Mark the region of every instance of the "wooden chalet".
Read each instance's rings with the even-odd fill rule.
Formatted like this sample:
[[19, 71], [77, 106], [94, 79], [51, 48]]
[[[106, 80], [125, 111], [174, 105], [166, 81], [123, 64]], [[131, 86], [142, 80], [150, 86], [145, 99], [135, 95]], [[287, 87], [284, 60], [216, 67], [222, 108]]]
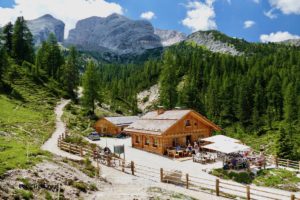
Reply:
[[167, 150], [175, 147], [179, 145], [183, 147], [188, 145], [188, 143], [192, 144], [196, 141], [198, 142], [202, 138], [208, 137], [212, 135], [212, 131], [217, 131], [222, 129], [200, 114], [193, 110], [171, 110], [165, 111], [162, 109], [160, 109], [156, 111], [149, 112], [136, 121], [126, 128], [125, 127], [125, 132], [131, 135], [132, 141], [132, 147], [159, 154], [166, 154]]
[[122, 116], [120, 117], [105, 117], [101, 118], [95, 123], [94, 127], [96, 131], [97, 132], [101, 134], [108, 135], [117, 135], [123, 132], [124, 128], [125, 128], [140, 118], [137, 116]]

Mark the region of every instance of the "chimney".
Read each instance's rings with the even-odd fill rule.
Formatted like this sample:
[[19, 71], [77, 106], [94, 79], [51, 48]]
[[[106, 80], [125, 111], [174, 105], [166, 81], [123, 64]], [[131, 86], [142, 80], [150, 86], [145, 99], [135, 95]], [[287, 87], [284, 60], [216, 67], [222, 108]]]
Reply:
[[158, 106], [157, 113], [159, 115], [163, 114], [165, 111], [164, 107], [162, 106]]

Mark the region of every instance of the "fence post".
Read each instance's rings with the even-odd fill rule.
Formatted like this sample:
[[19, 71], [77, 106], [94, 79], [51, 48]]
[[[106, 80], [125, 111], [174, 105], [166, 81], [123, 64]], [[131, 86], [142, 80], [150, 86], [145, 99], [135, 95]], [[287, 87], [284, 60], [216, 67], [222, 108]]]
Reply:
[[134, 163], [135, 162], [131, 161], [131, 170], [133, 176], [134, 174]]
[[99, 172], [100, 168], [99, 165], [99, 161], [96, 161], [97, 165], [96, 170], [96, 177], [99, 178], [100, 173]]
[[219, 186], [220, 182], [219, 179], [216, 179], [216, 196], [219, 196]]
[[278, 167], [278, 158], [279, 157], [275, 156], [275, 165], [277, 169]]
[[71, 150], [72, 146], [71, 148], [71, 142], [69, 145], [69, 151], [71, 154]]
[[125, 172], [125, 160], [122, 160], [122, 172]]
[[163, 182], [163, 168], [160, 168], [160, 181]]
[[290, 162], [291, 161], [287, 159], [287, 161], [286, 166], [289, 167]]
[[299, 172], [300, 170], [300, 160], [299, 162]]
[[247, 192], [246, 196], [247, 195], [246, 199], [249, 200], [250, 200], [250, 186], [246, 186], [246, 194]]
[[295, 195], [293, 194], [291, 194], [291, 200], [295, 200]]
[[111, 165], [110, 160], [110, 156], [108, 154], [107, 159], [107, 166], [110, 167]]
[[186, 174], [186, 189], [189, 189], [189, 174]]
[[80, 156], [83, 157], [83, 149], [81, 145], [80, 150]]

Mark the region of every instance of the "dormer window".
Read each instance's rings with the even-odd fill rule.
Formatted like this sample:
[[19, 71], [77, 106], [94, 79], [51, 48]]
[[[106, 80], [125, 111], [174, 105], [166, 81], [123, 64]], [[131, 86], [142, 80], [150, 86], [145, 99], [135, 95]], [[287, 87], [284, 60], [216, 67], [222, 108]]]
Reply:
[[185, 122], [185, 126], [188, 127], [192, 126], [191, 125], [191, 124], [190, 120], [186, 120]]

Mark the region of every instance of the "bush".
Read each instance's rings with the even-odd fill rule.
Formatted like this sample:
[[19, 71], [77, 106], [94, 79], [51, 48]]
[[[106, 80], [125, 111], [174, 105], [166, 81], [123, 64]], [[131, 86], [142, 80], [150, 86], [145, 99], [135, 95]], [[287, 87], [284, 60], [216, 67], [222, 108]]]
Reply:
[[14, 197], [14, 199], [21, 199], [28, 200], [33, 199], [33, 195], [31, 191], [22, 190], [22, 189], [20, 190], [16, 190], [15, 193], [16, 193]]
[[73, 182], [73, 187], [77, 188], [78, 189], [83, 192], [87, 192], [88, 187], [87, 184], [81, 181], [77, 182]]
[[225, 179], [230, 179], [240, 183], [248, 184], [252, 183], [252, 182], [254, 178], [253, 174], [249, 172], [236, 172], [232, 171], [228, 172], [227, 170], [221, 169], [214, 169], [211, 174], [218, 177]]
[[98, 189], [95, 183], [92, 183], [89, 185], [89, 189], [92, 191], [97, 191]]
[[48, 200], [53, 200], [52, 196], [51, 195], [47, 190], [45, 194], [45, 199]]

